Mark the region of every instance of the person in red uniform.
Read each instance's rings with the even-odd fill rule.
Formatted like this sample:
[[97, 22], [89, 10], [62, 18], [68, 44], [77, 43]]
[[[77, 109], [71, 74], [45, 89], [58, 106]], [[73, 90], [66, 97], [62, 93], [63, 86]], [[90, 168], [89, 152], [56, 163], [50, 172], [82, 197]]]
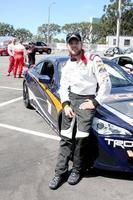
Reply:
[[24, 46], [23, 44], [22, 46], [22, 41], [18, 41], [20, 42], [14, 46], [14, 71], [13, 69], [14, 78], [16, 78], [17, 71], [18, 69], [18, 74], [19, 74], [18, 78], [22, 78], [22, 72], [24, 64], [26, 54], [26, 50]]
[[8, 53], [10, 57], [9, 56], [9, 61], [8, 72], [7, 76], [10, 76], [10, 74], [13, 70], [14, 64], [14, 56], [13, 51], [16, 41], [16, 39], [14, 38], [9, 42], [8, 47]]

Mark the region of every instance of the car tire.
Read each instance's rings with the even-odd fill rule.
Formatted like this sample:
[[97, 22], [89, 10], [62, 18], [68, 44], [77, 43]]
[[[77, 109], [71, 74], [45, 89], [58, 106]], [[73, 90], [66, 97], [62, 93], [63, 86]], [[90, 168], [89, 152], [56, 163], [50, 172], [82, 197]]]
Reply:
[[43, 52], [39, 52], [39, 54], [43, 54]]
[[47, 54], [51, 54], [51, 49], [48, 49]]
[[31, 106], [29, 97], [28, 86], [27, 87], [26, 82], [24, 82], [23, 85], [23, 98], [24, 104], [26, 108], [33, 109], [33, 107]]

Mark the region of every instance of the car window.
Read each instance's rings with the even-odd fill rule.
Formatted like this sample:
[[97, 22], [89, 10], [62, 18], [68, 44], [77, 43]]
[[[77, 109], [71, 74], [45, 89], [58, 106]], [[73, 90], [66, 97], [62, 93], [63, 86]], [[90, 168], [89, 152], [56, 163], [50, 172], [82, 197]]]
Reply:
[[118, 64], [119, 60], [118, 56], [117, 58], [113, 58], [112, 61]]
[[129, 57], [120, 57], [119, 60], [118, 64], [122, 66], [125, 66], [127, 64], [132, 64], [133, 66], [133, 62], [131, 58]]
[[40, 74], [42, 69], [42, 67], [44, 64], [44, 62], [42, 62], [38, 63], [36, 66], [35, 65], [33, 69], [37, 72], [36, 73]]
[[41, 41], [41, 46], [46, 46], [46, 44], [42, 42]]
[[110, 48], [106, 50], [112, 51], [113, 49], [114, 48]]
[[106, 68], [109, 74], [113, 89], [115, 87], [120, 87], [129, 86], [133, 85], [128, 79], [128, 77], [126, 80], [126, 78], [122, 71], [118, 70], [116, 70], [116, 67], [112, 68], [109, 64], [105, 64], [106, 66]]
[[54, 66], [52, 62], [47, 61], [45, 62], [44, 62], [42, 67], [41, 70], [40, 74], [42, 75], [46, 75], [49, 76], [51, 81], [52, 81], [54, 74]]
[[58, 65], [58, 70], [59, 80], [60, 82], [62, 68], [63, 68], [67, 61], [65, 60], [66, 61], [62, 60], [64, 61], [60, 61]]

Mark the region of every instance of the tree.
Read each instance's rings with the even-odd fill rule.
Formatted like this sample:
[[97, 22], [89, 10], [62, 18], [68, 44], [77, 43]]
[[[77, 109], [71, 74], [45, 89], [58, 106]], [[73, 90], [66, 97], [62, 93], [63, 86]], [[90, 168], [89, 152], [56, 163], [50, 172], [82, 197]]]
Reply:
[[47, 25], [49, 24], [43, 24], [39, 27], [38, 28], [38, 34], [42, 36], [43, 36], [44, 40], [47, 41], [48, 41], [48, 33], [49, 35], [49, 41], [51, 42], [53, 38], [53, 36], [58, 35], [56, 34], [60, 33], [61, 29], [59, 25], [52, 23], [54, 24]]
[[30, 41], [33, 35], [32, 34], [30, 31], [24, 28], [18, 28], [20, 29], [16, 29], [14, 33], [15, 37], [20, 40], [20, 39], [24, 41]]
[[[118, 1], [120, 0], [110, 0], [110, 4], [106, 6], [105, 4], [104, 8], [104, 12], [105, 12], [101, 19], [101, 34], [104, 38], [108, 35], [116, 35], [116, 28], [118, 13]], [[131, 32], [133, 32], [133, 25], [132, 21], [133, 17], [133, 3], [131, 3], [131, 0], [122, 0], [122, 9], [121, 26], [121, 30], [120, 34], [123, 35], [131, 35]]]
[[14, 36], [14, 31], [15, 31], [13, 26], [9, 24], [4, 23], [0, 23], [0, 36]]
[[[65, 24], [62, 28], [63, 32], [66, 34], [73, 32], [79, 32], [83, 40], [83, 42], [90, 42], [90, 39], [92, 43], [96, 42], [98, 39], [100, 28], [98, 24], [96, 25], [97, 24], [92, 24], [88, 22], [83, 22], [79, 23]], [[92, 36], [91, 38], [89, 37]]]
[[125, 11], [122, 16], [121, 31], [122, 29], [121, 33], [122, 35], [126, 35], [130, 36], [133, 35], [133, 8], [131, 8], [131, 9], [126, 11], [126, 13]]
[[46, 42], [46, 40], [45, 40], [43, 35], [35, 35], [32, 37], [32, 41], [35, 42], [39, 41]]
[[53, 41], [55, 43], [65, 43], [65, 40], [64, 39], [54, 38]]

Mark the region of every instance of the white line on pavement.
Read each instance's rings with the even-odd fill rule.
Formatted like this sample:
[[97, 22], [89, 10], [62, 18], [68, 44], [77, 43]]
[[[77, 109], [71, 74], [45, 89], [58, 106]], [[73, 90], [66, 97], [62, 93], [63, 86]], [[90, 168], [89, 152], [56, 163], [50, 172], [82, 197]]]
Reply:
[[59, 136], [55, 136], [40, 132], [34, 131], [27, 129], [16, 127], [11, 125], [5, 124], [0, 123], [0, 127], [2, 127], [8, 129], [17, 131], [23, 133], [34, 135], [46, 138], [54, 140], [58, 140], [59, 142], [60, 138]]
[[17, 90], [22, 91], [24, 89], [10, 87], [0, 86], [0, 88], [4, 89]]
[[22, 95], [21, 97], [16, 98], [2, 103], [0, 103], [0, 107], [2, 107], [6, 105], [10, 104], [23, 99]]

